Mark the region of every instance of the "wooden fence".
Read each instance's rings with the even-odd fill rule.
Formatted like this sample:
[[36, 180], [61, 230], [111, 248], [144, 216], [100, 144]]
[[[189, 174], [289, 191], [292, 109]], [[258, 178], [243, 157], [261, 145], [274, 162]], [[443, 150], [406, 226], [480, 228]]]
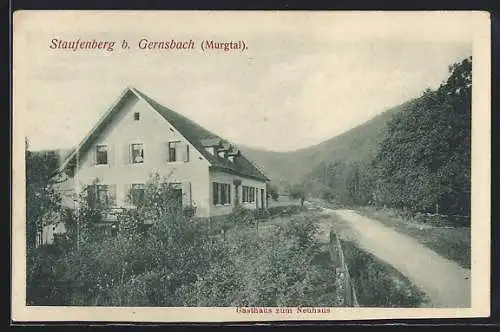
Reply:
[[330, 232], [330, 256], [334, 266], [336, 282], [339, 291], [337, 293], [337, 300], [340, 306], [353, 307], [359, 307], [359, 304], [357, 300], [355, 287], [349, 271], [349, 269], [345, 259], [340, 240], [334, 232]]

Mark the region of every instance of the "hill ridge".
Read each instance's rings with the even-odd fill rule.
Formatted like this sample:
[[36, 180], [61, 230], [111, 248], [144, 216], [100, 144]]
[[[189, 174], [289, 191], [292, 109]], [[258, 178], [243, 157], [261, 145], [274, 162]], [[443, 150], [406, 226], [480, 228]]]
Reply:
[[272, 183], [282, 189], [287, 186], [295, 184], [304, 180], [320, 166], [340, 161], [362, 161], [370, 159], [377, 152], [379, 142], [383, 139], [387, 124], [394, 114], [398, 113], [419, 98], [415, 98], [388, 109], [355, 127], [322, 142], [311, 146], [291, 151], [273, 151], [240, 145], [241, 150], [247, 157], [261, 166], [269, 177]]

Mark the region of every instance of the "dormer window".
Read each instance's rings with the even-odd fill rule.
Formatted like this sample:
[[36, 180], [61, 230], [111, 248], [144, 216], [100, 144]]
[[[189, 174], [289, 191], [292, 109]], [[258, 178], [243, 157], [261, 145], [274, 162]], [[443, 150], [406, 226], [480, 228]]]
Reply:
[[227, 150], [227, 159], [232, 162], [234, 162], [238, 155], [239, 157], [240, 153], [240, 152], [236, 147], [232, 146], [231, 146], [229, 150], [228, 152]]
[[215, 148], [213, 147], [206, 147], [206, 149], [205, 147], [206, 151], [213, 155], [215, 155]]
[[140, 113], [138, 112], [134, 112], [134, 120], [137, 121], [140, 119]]
[[221, 143], [221, 139], [217, 137], [214, 137], [210, 138], [206, 138], [201, 140], [201, 142], [207, 152], [208, 152], [212, 155], [217, 155], [218, 151], [218, 148], [222, 147]]

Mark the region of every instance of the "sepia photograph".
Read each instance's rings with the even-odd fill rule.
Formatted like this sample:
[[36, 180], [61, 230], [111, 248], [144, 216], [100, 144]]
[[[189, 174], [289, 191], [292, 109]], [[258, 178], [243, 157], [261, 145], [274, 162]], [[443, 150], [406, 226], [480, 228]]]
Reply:
[[490, 286], [490, 24], [487, 12], [269, 12], [166, 11], [148, 12], [118, 11], [16, 11], [13, 22], [13, 124], [12, 319], [22, 321], [204, 322], [480, 317], [489, 316]]

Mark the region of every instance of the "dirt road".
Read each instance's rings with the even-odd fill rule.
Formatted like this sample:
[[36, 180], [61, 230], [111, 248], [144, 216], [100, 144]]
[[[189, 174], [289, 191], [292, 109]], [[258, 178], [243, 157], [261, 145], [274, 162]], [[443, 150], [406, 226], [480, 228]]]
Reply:
[[356, 240], [361, 247], [391, 265], [398, 270], [425, 293], [430, 298], [432, 307], [470, 307], [470, 270], [462, 268], [456, 263], [444, 258], [407, 235], [403, 235], [375, 220], [364, 217], [351, 210], [333, 210], [324, 208], [324, 213], [337, 215], [351, 227], [356, 234]]

